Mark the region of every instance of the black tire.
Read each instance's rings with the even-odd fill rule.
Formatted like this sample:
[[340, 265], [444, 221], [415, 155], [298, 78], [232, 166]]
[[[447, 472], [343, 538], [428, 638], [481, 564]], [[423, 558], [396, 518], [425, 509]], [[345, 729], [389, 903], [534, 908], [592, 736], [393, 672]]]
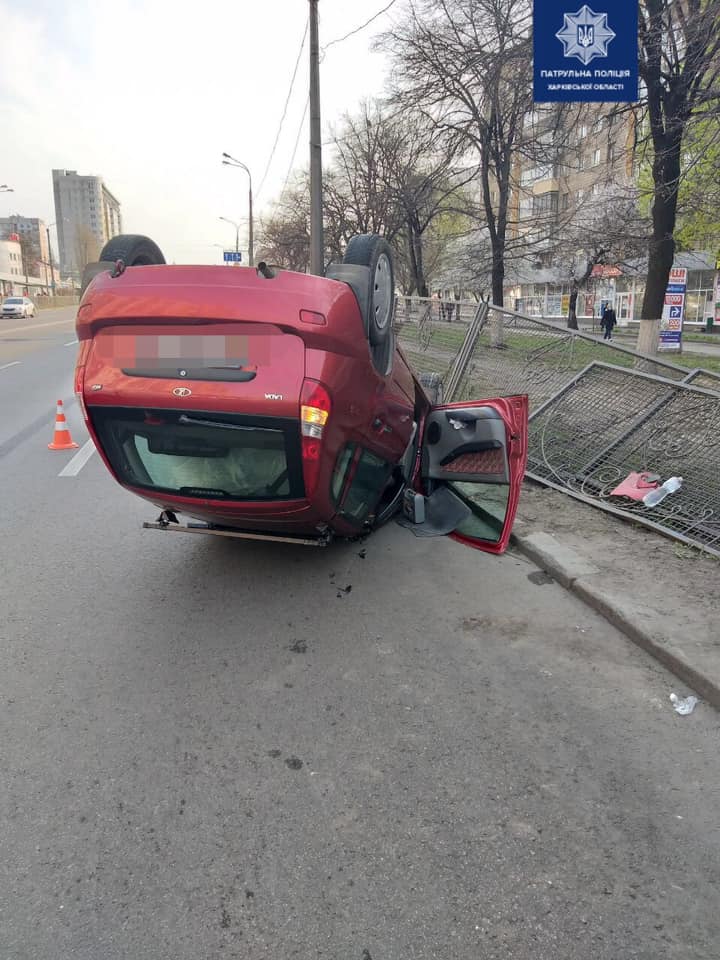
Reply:
[[118, 259], [122, 260], [126, 267], [145, 265], [166, 264], [165, 258], [157, 245], [147, 237], [140, 235], [118, 235], [109, 240], [101, 251], [98, 262], [89, 264], [84, 268], [81, 284], [81, 298], [90, 283], [98, 273], [113, 270]]
[[432, 405], [438, 405], [443, 403], [444, 395], [444, 387], [441, 375], [437, 373], [420, 373], [418, 379], [430, 401]]
[[151, 265], [166, 264], [165, 258], [156, 243], [144, 236], [140, 235], [119, 235], [110, 239], [103, 248], [100, 254], [99, 261], [108, 262], [113, 264], [118, 260], [122, 260], [126, 267], [144, 265]]
[[366, 326], [368, 338], [372, 346], [377, 347], [385, 344], [391, 339], [395, 297], [394, 290], [394, 272], [391, 246], [381, 237], [374, 234], [354, 236], [349, 242], [342, 263], [365, 266], [369, 269]]

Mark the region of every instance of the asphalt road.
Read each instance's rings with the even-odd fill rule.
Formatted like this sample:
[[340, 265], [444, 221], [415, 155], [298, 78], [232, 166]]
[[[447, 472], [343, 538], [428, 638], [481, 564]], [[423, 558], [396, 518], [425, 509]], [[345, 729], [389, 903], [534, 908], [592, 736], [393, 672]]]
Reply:
[[[95, 454], [75, 476], [57, 476], [75, 455], [48, 451], [56, 399], [72, 394], [71, 324], [27, 330], [23, 348], [0, 329], [0, 544], [0, 761], [1, 765], [0, 956], [3, 960], [197, 960], [201, 958], [368, 960], [661, 960], [717, 959], [720, 940], [719, 716], [704, 703], [688, 718], [677, 717], [667, 699], [678, 683], [611, 627], [514, 553], [494, 559], [445, 540], [420, 540], [393, 524], [360, 544], [317, 550], [142, 531], [153, 511], [114, 485]], [[76, 441], [85, 442], [76, 404], [67, 411]]]

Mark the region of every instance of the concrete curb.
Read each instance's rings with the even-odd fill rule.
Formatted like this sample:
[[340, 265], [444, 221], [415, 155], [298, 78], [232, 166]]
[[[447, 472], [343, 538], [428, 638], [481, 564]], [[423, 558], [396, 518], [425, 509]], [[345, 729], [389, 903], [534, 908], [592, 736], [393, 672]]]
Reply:
[[595, 567], [573, 550], [546, 533], [536, 533], [528, 535], [512, 534], [511, 544], [541, 569], [584, 602], [699, 694], [704, 700], [720, 710], [720, 677], [714, 678], [695, 665], [681, 652], [658, 640], [637, 616], [637, 612], [625, 609], [621, 599], [610, 592], [582, 578], [598, 573]]

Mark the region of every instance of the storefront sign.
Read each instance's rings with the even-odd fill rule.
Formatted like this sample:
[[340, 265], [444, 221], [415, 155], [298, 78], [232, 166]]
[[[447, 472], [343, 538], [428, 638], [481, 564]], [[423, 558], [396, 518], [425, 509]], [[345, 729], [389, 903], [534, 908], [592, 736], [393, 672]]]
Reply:
[[658, 350], [673, 351], [680, 351], [685, 305], [687, 278], [687, 270], [683, 268], [672, 268], [666, 290], [660, 328]]
[[593, 7], [581, 3], [577, 8], [566, 0], [534, 0], [533, 32], [534, 38], [534, 99], [538, 102], [632, 102], [638, 100], [638, 5], [624, 0], [592, 0]]

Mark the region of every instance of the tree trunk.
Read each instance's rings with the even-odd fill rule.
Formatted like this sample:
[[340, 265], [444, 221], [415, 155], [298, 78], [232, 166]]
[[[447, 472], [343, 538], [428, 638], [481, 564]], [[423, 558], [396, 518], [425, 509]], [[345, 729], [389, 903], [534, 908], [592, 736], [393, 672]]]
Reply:
[[412, 235], [412, 241], [414, 253], [413, 261], [415, 273], [415, 282], [419, 297], [429, 297], [429, 292], [427, 282], [424, 272], [423, 251], [423, 246], [422, 235], [413, 230]]
[[498, 306], [504, 306], [504, 272], [505, 274], [503, 251], [493, 251], [492, 278], [492, 303]]
[[576, 309], [578, 296], [578, 285], [572, 284], [569, 300], [569, 308], [567, 324], [567, 329], [578, 330], [578, 326]]
[[658, 351], [659, 332], [665, 294], [674, 257], [675, 249], [674, 233], [676, 217], [678, 186], [680, 176], [681, 132], [664, 144], [660, 141], [654, 143], [655, 155], [653, 163], [654, 197], [652, 212], [653, 229], [648, 250], [648, 272], [643, 300], [637, 346], [639, 352], [655, 355]]
[[491, 311], [490, 329], [491, 339], [491, 347], [503, 349], [505, 347], [504, 336], [504, 314], [499, 312]]

